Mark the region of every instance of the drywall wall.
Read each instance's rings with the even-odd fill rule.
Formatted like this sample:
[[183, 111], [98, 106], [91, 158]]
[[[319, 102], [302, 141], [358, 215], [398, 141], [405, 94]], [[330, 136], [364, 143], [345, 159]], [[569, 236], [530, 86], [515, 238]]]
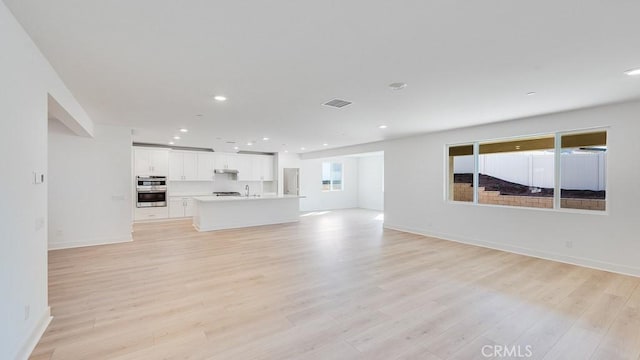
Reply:
[[384, 211], [384, 155], [376, 155], [374, 156], [366, 156], [358, 157], [358, 207], [365, 209]]
[[277, 194], [283, 194], [283, 187], [284, 183], [283, 180], [283, 176], [284, 168], [300, 168], [301, 164], [300, 158], [298, 154], [286, 153], [281, 152], [276, 155], [277, 167], [277, 175], [275, 179], [277, 183]]
[[[640, 114], [640, 102], [606, 106], [431, 134], [385, 143], [386, 194], [385, 201], [385, 226], [471, 243], [615, 271], [640, 275], [640, 261], [636, 255], [640, 252], [640, 244], [633, 228], [640, 214], [640, 191], [635, 183], [640, 177], [640, 166], [628, 166], [640, 152], [640, 143], [630, 135], [640, 132], [640, 123], [636, 120]], [[608, 126], [607, 214], [570, 212], [491, 206], [476, 206], [445, 201], [445, 144], [597, 127]]]
[[[358, 208], [358, 159], [354, 157], [342, 157], [338, 158], [333, 158], [305, 160], [300, 162], [300, 194], [305, 197], [300, 200], [300, 207], [301, 211], [310, 211], [354, 208]], [[326, 161], [340, 162], [343, 164], [344, 182], [342, 191], [323, 191], [321, 182], [322, 176], [322, 163]]]
[[[0, 359], [26, 359], [50, 320], [47, 296], [47, 136], [48, 98], [52, 96], [78, 124], [85, 134], [92, 134], [94, 125], [44, 57], [4, 4], [0, 1], [0, 43], [2, 47], [0, 54], [0, 130], [5, 136], [0, 145], [0, 165], [2, 172], [0, 179], [0, 273], [0, 353]], [[44, 184], [34, 184], [34, 172], [45, 174]]]
[[[640, 146], [634, 135], [640, 132], [640, 102], [624, 103], [529, 118], [429, 134], [377, 143], [376, 148], [385, 152], [385, 227], [393, 228], [478, 245], [640, 276], [640, 243], [637, 239], [637, 221], [640, 217], [640, 189], [636, 184], [640, 176], [640, 167], [627, 165], [637, 162]], [[467, 142], [599, 127], [608, 126], [607, 187], [607, 213], [591, 212], [544, 210], [485, 205], [473, 205], [445, 201], [446, 170], [445, 145]], [[345, 153], [359, 152], [362, 146], [351, 149], [344, 149]], [[322, 154], [306, 154], [308, 159]]]
[[185, 196], [210, 195], [214, 192], [218, 191], [223, 192], [239, 192], [245, 195], [245, 186], [249, 185], [250, 195], [258, 194], [260, 195], [270, 191], [271, 182], [251, 181], [238, 181], [232, 178], [231, 175], [223, 174], [216, 174], [215, 181], [170, 181], [168, 184], [168, 196]]
[[119, 242], [131, 241], [131, 205], [132, 201], [131, 188], [132, 184], [131, 165], [131, 129], [119, 126], [94, 125], [94, 138], [79, 137], [58, 120], [49, 120], [49, 154], [48, 211], [49, 215], [48, 230], [49, 235], [48, 244], [49, 249], [56, 249]]

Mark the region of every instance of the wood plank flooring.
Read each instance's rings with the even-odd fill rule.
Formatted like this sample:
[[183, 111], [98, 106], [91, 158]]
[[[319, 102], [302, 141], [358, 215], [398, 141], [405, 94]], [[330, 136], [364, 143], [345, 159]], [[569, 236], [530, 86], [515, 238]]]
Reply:
[[132, 243], [53, 251], [49, 252], [49, 293], [54, 319], [30, 358], [34, 360], [163, 359], [482, 359], [483, 348], [487, 354], [501, 346], [526, 352], [526, 346], [531, 346], [531, 359], [640, 359], [640, 279], [390, 230], [383, 230], [379, 213], [365, 210], [344, 210], [304, 215], [299, 223], [204, 233], [195, 232], [188, 221], [137, 224]]

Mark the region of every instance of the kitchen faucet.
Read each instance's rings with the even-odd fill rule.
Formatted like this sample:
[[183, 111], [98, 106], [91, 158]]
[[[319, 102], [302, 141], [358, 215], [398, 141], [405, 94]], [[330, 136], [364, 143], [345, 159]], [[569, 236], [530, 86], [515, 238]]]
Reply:
[[249, 195], [250, 189], [248, 184], [246, 185], [245, 186], [245, 196], [248, 197]]

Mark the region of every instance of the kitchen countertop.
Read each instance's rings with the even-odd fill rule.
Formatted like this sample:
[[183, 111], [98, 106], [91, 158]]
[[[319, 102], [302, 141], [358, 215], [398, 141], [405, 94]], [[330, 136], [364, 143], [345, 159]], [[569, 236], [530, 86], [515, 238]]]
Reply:
[[193, 197], [194, 200], [204, 202], [218, 202], [241, 201], [246, 201], [269, 200], [280, 200], [289, 199], [304, 198], [305, 196], [292, 195], [266, 196], [248, 196], [250, 197], [242, 196], [214, 196], [210, 195], [208, 196], [201, 196]]

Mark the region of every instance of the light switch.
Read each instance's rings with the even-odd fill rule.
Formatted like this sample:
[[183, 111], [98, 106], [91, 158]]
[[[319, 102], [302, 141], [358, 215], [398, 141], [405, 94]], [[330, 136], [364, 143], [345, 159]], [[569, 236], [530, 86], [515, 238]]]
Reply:
[[33, 172], [34, 182], [34, 184], [42, 184], [44, 181], [44, 173], [37, 172]]

